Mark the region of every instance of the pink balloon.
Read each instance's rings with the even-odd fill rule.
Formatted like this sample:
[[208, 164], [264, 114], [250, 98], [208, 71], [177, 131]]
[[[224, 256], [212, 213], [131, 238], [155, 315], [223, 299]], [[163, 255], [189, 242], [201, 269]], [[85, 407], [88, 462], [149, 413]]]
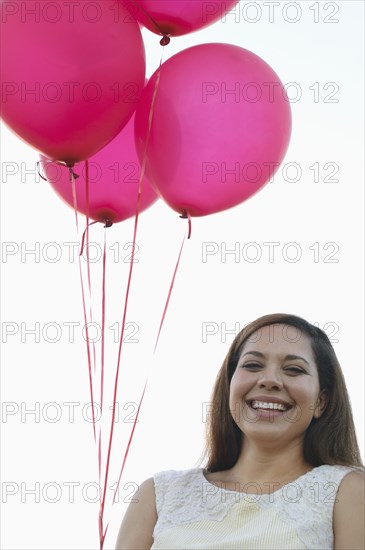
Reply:
[[128, 7], [131, 14], [141, 23], [151, 31], [157, 34], [164, 34], [176, 36], [186, 34], [198, 30], [211, 24], [222, 18], [237, 4], [239, 0], [230, 0], [224, 1], [216, 0], [210, 1], [202, 0], [120, 0]]
[[[182, 214], [184, 210], [192, 216], [202, 216], [233, 207], [252, 195], [271, 179], [285, 155], [291, 134], [291, 110], [285, 90], [278, 76], [262, 59], [250, 51], [229, 44], [203, 44], [183, 51], [171, 58], [162, 65], [161, 76], [155, 105], [150, 138], [146, 174], [162, 198], [174, 209]], [[155, 72], [144, 91], [136, 112], [135, 125], [137, 149], [141, 157], [146, 137], [149, 112], [158, 71]]]
[[140, 30], [138, 25], [118, 0], [110, 0], [66, 2], [50, 2], [46, 0], [0, 0], [1, 40], [0, 64], [1, 100], [1, 116], [17, 135], [51, 159], [65, 162], [69, 165], [89, 157], [103, 147], [118, 134], [132, 116], [144, 85], [145, 71], [145, 53]]
[[[134, 114], [132, 119], [117, 137], [89, 160], [89, 215], [92, 219], [102, 222], [110, 221], [114, 223], [122, 221], [135, 215], [137, 204], [138, 186], [140, 175], [140, 166], [134, 144]], [[69, 169], [65, 166], [53, 162], [41, 155], [41, 163], [44, 175], [58, 194], [64, 200], [73, 208], [74, 204], [72, 186], [70, 182]], [[86, 163], [75, 164], [74, 171], [79, 176], [76, 180], [75, 185], [78, 211], [86, 215], [87, 211], [86, 190]], [[157, 201], [157, 197], [145, 177], [142, 184], [142, 191], [140, 207], [141, 212]]]

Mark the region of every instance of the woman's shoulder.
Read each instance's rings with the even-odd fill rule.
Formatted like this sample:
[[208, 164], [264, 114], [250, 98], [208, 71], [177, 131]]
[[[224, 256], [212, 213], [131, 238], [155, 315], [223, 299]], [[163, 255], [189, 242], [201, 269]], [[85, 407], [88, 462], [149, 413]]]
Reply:
[[365, 496], [365, 472], [358, 469], [351, 472], [343, 478], [338, 491], [333, 515], [334, 521], [335, 548], [350, 548], [357, 549], [364, 548], [365, 541], [364, 524], [365, 508], [364, 504]]
[[322, 505], [331, 507], [336, 500], [336, 496], [341, 485], [345, 479], [354, 475], [361, 475], [360, 469], [354, 466], [348, 466], [337, 464], [331, 465], [326, 464], [315, 467], [300, 477], [291, 484], [296, 485], [303, 493], [308, 495], [309, 501], [313, 500], [311, 495], [317, 495], [318, 501]]
[[365, 470], [358, 467], [342, 467], [341, 470], [343, 474], [339, 487], [337, 504], [347, 507], [351, 502], [356, 504], [359, 501], [364, 501], [365, 489]]
[[362, 470], [355, 466], [347, 466], [339, 464], [324, 464], [319, 466], [315, 467], [306, 474], [302, 476], [302, 480], [307, 483], [315, 481], [332, 482], [336, 482], [340, 484], [344, 478], [351, 474], [361, 474]]
[[365, 478], [365, 471], [360, 468], [348, 468], [348, 473], [344, 475], [343, 479], [340, 486], [341, 494], [345, 495], [350, 498], [356, 495], [360, 495], [364, 498]]
[[202, 468], [190, 468], [192, 469], [178, 470], [168, 470], [160, 471], [154, 474], [153, 478], [155, 485], [162, 485], [191, 484], [192, 479], [198, 479], [202, 474]]
[[162, 525], [165, 515], [168, 519], [168, 516], [174, 517], [181, 512], [183, 508], [193, 508], [194, 502], [201, 500], [202, 483], [201, 474], [202, 470], [199, 468], [184, 470], [167, 470], [158, 472], [153, 476], [154, 484], [156, 507], [157, 513], [160, 518], [160, 524]]

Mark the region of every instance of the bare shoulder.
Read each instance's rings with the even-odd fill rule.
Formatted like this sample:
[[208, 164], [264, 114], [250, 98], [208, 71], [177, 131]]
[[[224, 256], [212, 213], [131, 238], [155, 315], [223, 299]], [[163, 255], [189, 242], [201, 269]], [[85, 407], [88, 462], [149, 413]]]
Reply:
[[149, 550], [153, 543], [153, 532], [157, 519], [156, 502], [153, 478], [149, 478], [140, 485], [131, 502], [123, 519], [120, 529], [116, 545], [116, 550]]
[[359, 471], [352, 471], [345, 476], [340, 484], [339, 489], [337, 495], [337, 501], [336, 506], [342, 507], [345, 502], [347, 506], [353, 503], [354, 507], [364, 502], [365, 476], [365, 472]]
[[360, 471], [353, 471], [346, 475], [340, 484], [334, 509], [334, 529], [335, 541], [334, 550], [346, 550], [350, 548], [354, 550], [363, 550], [365, 547], [365, 539], [364, 524], [365, 508], [364, 504], [365, 496], [365, 474]]

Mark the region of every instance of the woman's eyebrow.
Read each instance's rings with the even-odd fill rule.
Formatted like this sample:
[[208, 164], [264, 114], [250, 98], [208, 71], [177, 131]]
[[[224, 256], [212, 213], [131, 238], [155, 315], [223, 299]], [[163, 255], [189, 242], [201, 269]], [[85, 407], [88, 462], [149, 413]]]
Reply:
[[304, 362], [309, 366], [310, 366], [309, 362], [307, 360], [300, 356], [296, 355], [287, 355], [285, 358], [285, 360], [298, 360], [298, 359], [303, 361]]
[[255, 351], [249, 351], [245, 353], [241, 356], [242, 358], [247, 355], [254, 355], [258, 357], [265, 357], [265, 355], [263, 353]]

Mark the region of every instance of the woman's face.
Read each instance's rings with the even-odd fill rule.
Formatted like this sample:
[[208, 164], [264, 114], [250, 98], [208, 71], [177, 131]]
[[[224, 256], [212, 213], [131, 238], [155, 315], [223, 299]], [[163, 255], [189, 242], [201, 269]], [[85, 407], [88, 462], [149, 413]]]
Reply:
[[235, 421], [247, 438], [269, 441], [288, 441], [302, 438], [313, 417], [318, 418], [323, 410], [325, 401], [320, 391], [318, 372], [309, 337], [300, 333], [298, 329], [284, 324], [274, 324], [262, 328], [251, 335], [244, 345], [230, 385], [230, 410]]

